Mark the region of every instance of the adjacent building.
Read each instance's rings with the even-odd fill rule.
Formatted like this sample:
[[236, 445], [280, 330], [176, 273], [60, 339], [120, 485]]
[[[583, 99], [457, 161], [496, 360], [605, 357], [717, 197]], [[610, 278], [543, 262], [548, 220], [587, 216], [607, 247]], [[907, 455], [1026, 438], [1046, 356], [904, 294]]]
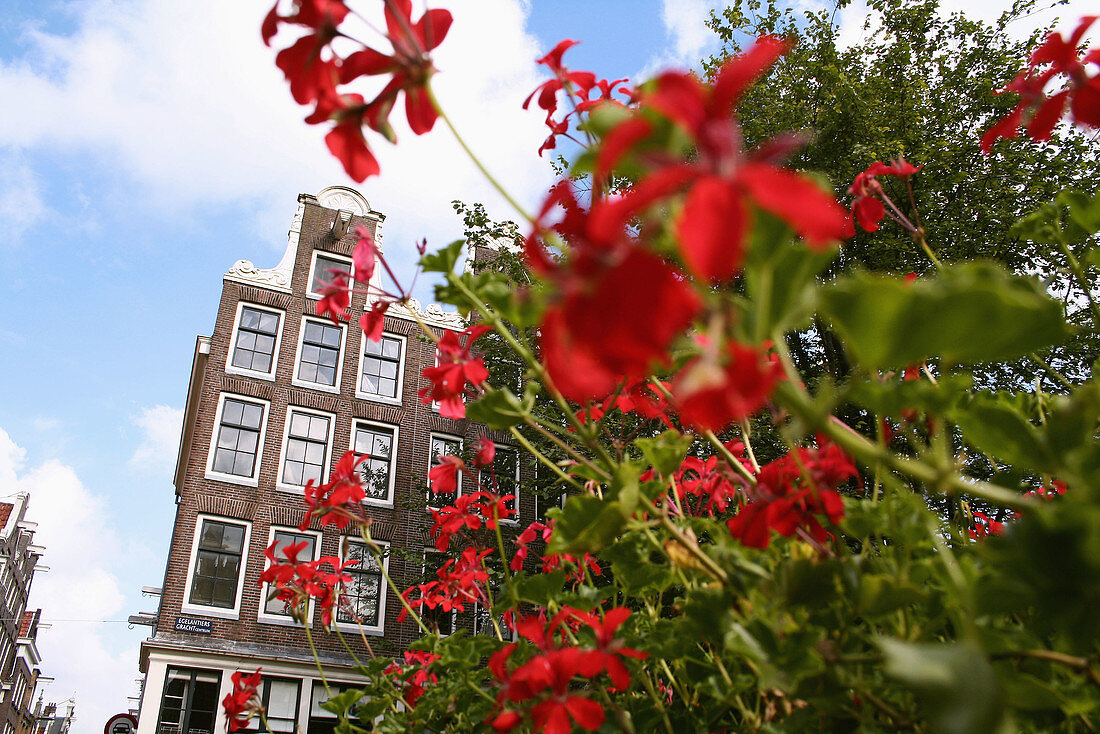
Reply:
[[[231, 689], [231, 673], [264, 668], [262, 696], [271, 730], [319, 734], [331, 731], [336, 721], [320, 708], [324, 692], [303, 630], [259, 582], [268, 545], [306, 542], [305, 557], [335, 556], [360, 560], [347, 591], [350, 608], [337, 612], [336, 623], [357, 656], [367, 654], [359, 633], [369, 636], [374, 654], [397, 655], [418, 633], [412, 622], [398, 623], [400, 602], [384, 583], [381, 569], [356, 537], [316, 523], [301, 531], [303, 486], [310, 480], [324, 481], [347, 449], [367, 457], [363, 465], [372, 536], [388, 548], [383, 567], [403, 586], [424, 577], [430, 519], [426, 505], [444, 500], [427, 496], [424, 478], [438, 455], [461, 452], [487, 430], [482, 426], [445, 418], [418, 398], [423, 367], [435, 364], [435, 350], [407, 309], [391, 308], [381, 342], [366, 341], [356, 323], [369, 304], [362, 293], [352, 297], [350, 321], [336, 324], [315, 314], [320, 291], [334, 270], [350, 271], [356, 226], [368, 227], [381, 247], [384, 216], [354, 190], [332, 186], [315, 195], [300, 195], [285, 254], [278, 266], [266, 270], [240, 260], [225, 274], [213, 332], [196, 340], [175, 481], [176, 517], [153, 635], [141, 645], [140, 669], [146, 676], [139, 717], [139, 734], [200, 734], [225, 728], [219, 702]], [[336, 636], [320, 631], [320, 610], [310, 608], [314, 642], [330, 682], [355, 683], [350, 658]], [[520, 478], [519, 456], [504, 434], [491, 435], [498, 444], [497, 474], [516, 484]], [[466, 327], [457, 314], [412, 303], [409, 307], [437, 332]], [[479, 633], [487, 615], [477, 609], [468, 619], [442, 618], [434, 620], [444, 634], [460, 623]], [[535, 519], [534, 501], [517, 500], [521, 522]]]
[[41, 610], [28, 611], [26, 607], [33, 578], [45, 549], [33, 542], [37, 525], [26, 518], [29, 496], [21, 492], [10, 502], [0, 502], [0, 603], [3, 607], [0, 611], [0, 726], [3, 734], [20, 734], [33, 730], [34, 720], [31, 708], [41, 660], [36, 645], [36, 641]]

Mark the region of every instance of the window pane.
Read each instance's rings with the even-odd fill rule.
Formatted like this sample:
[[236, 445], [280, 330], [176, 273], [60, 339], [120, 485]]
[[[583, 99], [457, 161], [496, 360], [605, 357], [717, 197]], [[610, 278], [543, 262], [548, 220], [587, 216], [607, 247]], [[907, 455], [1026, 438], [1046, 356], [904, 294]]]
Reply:
[[263, 412], [262, 406], [254, 404], [245, 404], [241, 423], [244, 427], [256, 430], [260, 428], [262, 420]]
[[268, 334], [277, 334], [279, 318], [276, 314], [264, 312], [260, 312], [259, 330]]
[[400, 340], [394, 339], [384, 338], [381, 343], [382, 349], [381, 353], [385, 356], [394, 359], [400, 358]]
[[226, 525], [224, 526], [221, 548], [228, 551], [240, 553], [243, 545], [244, 528], [237, 525]]
[[304, 437], [308, 435], [309, 419], [307, 415], [300, 413], [292, 413], [290, 428], [291, 435], [300, 437]]
[[255, 333], [244, 331], [243, 330], [238, 334], [237, 349], [253, 350], [256, 346], [256, 342], [257, 338]]
[[241, 418], [243, 414], [244, 406], [242, 402], [236, 400], [226, 399], [223, 410], [222, 421], [224, 423], [239, 425], [241, 424]]

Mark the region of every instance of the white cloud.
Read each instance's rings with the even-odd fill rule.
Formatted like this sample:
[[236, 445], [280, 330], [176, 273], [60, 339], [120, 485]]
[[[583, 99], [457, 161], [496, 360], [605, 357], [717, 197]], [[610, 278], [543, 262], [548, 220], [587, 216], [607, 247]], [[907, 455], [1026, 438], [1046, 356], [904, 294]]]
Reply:
[[140, 415], [133, 417], [132, 421], [141, 431], [142, 436], [141, 441], [130, 458], [128, 464], [132, 469], [167, 481], [171, 478], [178, 452], [183, 416], [182, 409], [161, 405], [143, 409]]
[[722, 7], [727, 3], [722, 0], [661, 0], [661, 19], [668, 41], [667, 47], [654, 54], [634, 76], [635, 81], [644, 81], [665, 68], [698, 68], [703, 57], [715, 52], [718, 47], [717, 37], [705, 24], [712, 10]]
[[[280, 248], [299, 192], [315, 192], [327, 184], [349, 182], [323, 145], [324, 126], [306, 126], [301, 120], [309, 111], [294, 104], [274, 60], [274, 50], [263, 47], [258, 31], [267, 3], [203, 0], [181, 3], [164, 0], [91, 0], [81, 5], [76, 31], [70, 36], [28, 32], [26, 56], [0, 64], [0, 99], [18, 100], [0, 118], [0, 145], [31, 149], [49, 147], [89, 154], [132, 181], [133, 206], [148, 205], [184, 211], [201, 204], [238, 201], [251, 216], [263, 217], [258, 234]], [[492, 172], [529, 204], [550, 181], [550, 173], [535, 153], [545, 134], [540, 114], [521, 111], [521, 101], [541, 80], [532, 61], [540, 54], [537, 40], [525, 32], [526, 10], [521, 0], [456, 0], [448, 3], [456, 22], [436, 55], [438, 95]], [[390, 245], [411, 249], [412, 237], [424, 235], [437, 245], [457, 231], [458, 221], [449, 207], [452, 198], [485, 202], [495, 216], [512, 216], [441, 125], [426, 137], [403, 134], [398, 148], [376, 141], [384, 174], [360, 187], [374, 207], [386, 213]], [[226, 252], [227, 266], [239, 254]], [[404, 111], [394, 110], [395, 123]]]
[[47, 694], [52, 699], [66, 699], [75, 692], [79, 719], [73, 734], [91, 733], [110, 715], [126, 708], [137, 669], [137, 649], [110, 638], [111, 628], [101, 623], [67, 620], [100, 620], [119, 619], [126, 605], [117, 580], [109, 569], [122, 543], [112, 527], [102, 498], [90, 494], [72, 468], [52, 459], [32, 468], [25, 465], [25, 452], [0, 428], [0, 497], [20, 492], [30, 493], [28, 519], [38, 523], [34, 541], [47, 549], [43, 561], [50, 572], [35, 574], [29, 608], [43, 608], [43, 621], [58, 620], [48, 628], [40, 630], [38, 640], [44, 674], [55, 678]]
[[22, 241], [25, 234], [32, 226], [43, 218], [47, 211], [41, 192], [38, 177], [17, 151], [0, 147], [0, 170], [4, 170], [4, 175], [0, 179], [0, 243], [14, 243]]

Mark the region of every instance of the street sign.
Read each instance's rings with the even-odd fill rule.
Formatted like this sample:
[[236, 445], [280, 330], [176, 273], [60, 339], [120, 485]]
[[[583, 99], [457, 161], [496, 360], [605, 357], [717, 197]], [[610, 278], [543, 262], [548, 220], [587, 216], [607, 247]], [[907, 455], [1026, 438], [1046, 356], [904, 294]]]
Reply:
[[104, 734], [135, 734], [137, 727], [137, 718], [127, 713], [121, 713], [113, 716], [108, 720], [104, 728]]

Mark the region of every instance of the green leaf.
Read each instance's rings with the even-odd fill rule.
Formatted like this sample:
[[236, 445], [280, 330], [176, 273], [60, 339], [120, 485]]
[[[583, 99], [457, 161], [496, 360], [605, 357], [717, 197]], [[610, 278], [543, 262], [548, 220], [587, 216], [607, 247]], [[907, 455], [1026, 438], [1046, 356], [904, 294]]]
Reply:
[[493, 429], [504, 430], [522, 422], [525, 414], [525, 410], [517, 397], [505, 388], [498, 388], [488, 392], [475, 402], [466, 405], [467, 419], [482, 423]]
[[547, 549], [550, 554], [596, 552], [603, 548], [619, 534], [626, 520], [618, 502], [602, 500], [596, 497], [587, 495], [577, 495], [569, 498], [558, 516], [553, 537]]
[[[1057, 201], [1068, 208], [1070, 220], [1083, 231], [1086, 236], [1096, 233], [1100, 228], [1100, 190], [1090, 196], [1071, 189], [1065, 189], [1057, 196]], [[1080, 241], [1076, 239], [1070, 239], [1071, 242]]]
[[457, 240], [434, 253], [427, 253], [420, 259], [420, 265], [425, 272], [451, 273], [460, 258], [465, 244], [465, 240]]
[[885, 670], [888, 675], [907, 684], [917, 695], [923, 711], [936, 731], [946, 734], [986, 734], [996, 731], [1001, 723], [1004, 706], [1000, 687], [992, 667], [979, 647], [970, 643], [913, 643], [880, 637], [877, 641], [886, 658]]
[[319, 706], [323, 709], [339, 716], [346, 714], [350, 707], [356, 703], [365, 695], [365, 691], [358, 689], [349, 689], [330, 698]]
[[634, 444], [641, 449], [646, 461], [658, 474], [666, 476], [673, 474], [680, 466], [691, 446], [693, 438], [690, 434], [685, 435], [673, 430], [668, 430], [656, 437], [637, 439]]
[[883, 615], [916, 602], [923, 598], [921, 591], [910, 584], [899, 584], [896, 579], [890, 576], [879, 574], [870, 574], [861, 577], [857, 612], [861, 617], [872, 618]]
[[543, 573], [522, 577], [516, 579], [516, 592], [520, 600], [544, 607], [548, 605], [549, 600], [555, 598], [556, 593], [561, 591], [564, 584], [565, 576], [564, 572], [559, 570], [549, 573]]
[[745, 271], [745, 285], [751, 304], [747, 312], [748, 337], [755, 342], [760, 342], [770, 337], [776, 330], [785, 331], [802, 326], [812, 312], [814, 288], [817, 284], [816, 277], [835, 256], [835, 251], [813, 252], [801, 243], [796, 243], [789, 229], [780, 219], [761, 213], [756, 219], [748, 248], [748, 261]]
[[1049, 467], [1051, 463], [1037, 429], [1009, 402], [996, 395], [987, 393], [976, 393], [949, 412], [949, 418], [961, 428], [967, 441], [983, 451], [1006, 462], [1039, 468]]
[[991, 263], [969, 263], [945, 268], [934, 278], [907, 283], [902, 279], [863, 273], [841, 279], [823, 292], [823, 308], [845, 338], [847, 346], [865, 368], [874, 369], [905, 366], [936, 356], [950, 363], [971, 363], [1012, 359], [1049, 345], [1059, 343], [1071, 334], [1059, 304], [1048, 297], [1036, 280], [1008, 274], [1002, 267]]

